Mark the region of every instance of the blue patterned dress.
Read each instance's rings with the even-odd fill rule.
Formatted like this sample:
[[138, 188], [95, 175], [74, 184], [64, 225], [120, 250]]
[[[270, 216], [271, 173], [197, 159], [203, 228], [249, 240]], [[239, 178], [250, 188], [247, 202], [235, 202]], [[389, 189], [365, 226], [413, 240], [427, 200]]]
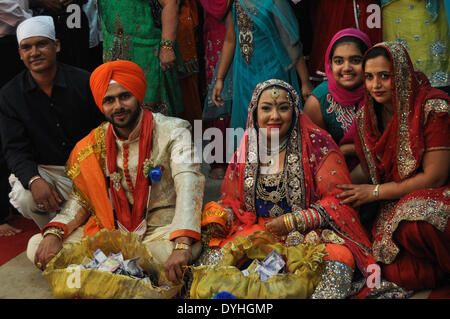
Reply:
[[300, 92], [299, 82], [295, 68], [295, 64], [302, 55], [302, 46], [299, 40], [298, 29], [298, 24], [287, 0], [235, 0], [232, 10], [232, 15], [236, 33], [236, 46], [232, 68], [233, 80], [233, 102], [230, 127], [235, 129], [240, 128], [245, 129], [247, 121], [248, 109], [253, 91], [257, 84], [269, 79], [281, 79], [291, 84], [296, 91]]

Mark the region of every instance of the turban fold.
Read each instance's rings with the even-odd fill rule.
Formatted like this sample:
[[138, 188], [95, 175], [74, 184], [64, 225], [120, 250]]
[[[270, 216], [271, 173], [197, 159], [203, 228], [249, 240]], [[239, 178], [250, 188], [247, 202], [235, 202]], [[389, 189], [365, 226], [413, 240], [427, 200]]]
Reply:
[[138, 100], [142, 104], [146, 93], [147, 83], [144, 72], [138, 65], [133, 62], [125, 60], [118, 60], [105, 63], [96, 68], [92, 73], [90, 77], [90, 85], [93, 96], [96, 103], [103, 113], [103, 99], [111, 80], [113, 80], [131, 92]]
[[56, 41], [55, 32], [55, 28], [53, 18], [49, 16], [36, 16], [25, 20], [19, 24], [16, 30], [17, 40], [19, 45], [22, 40], [28, 38], [37, 36], [41, 36], [49, 38]]

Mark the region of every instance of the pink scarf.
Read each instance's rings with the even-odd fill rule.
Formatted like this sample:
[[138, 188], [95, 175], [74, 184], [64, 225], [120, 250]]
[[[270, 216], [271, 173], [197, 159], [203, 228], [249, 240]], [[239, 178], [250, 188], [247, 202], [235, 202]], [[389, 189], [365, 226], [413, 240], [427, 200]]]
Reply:
[[200, 0], [200, 2], [205, 12], [209, 15], [213, 16], [216, 20], [220, 20], [223, 19], [228, 7], [228, 0]]
[[334, 78], [332, 71], [329, 57], [333, 44], [339, 39], [345, 36], [352, 36], [361, 39], [367, 46], [369, 49], [372, 46], [370, 40], [367, 35], [363, 32], [353, 28], [349, 28], [338, 31], [334, 36], [330, 42], [325, 55], [325, 69], [328, 80], [328, 88], [330, 93], [335, 100], [342, 106], [352, 106], [359, 103], [363, 98], [365, 89], [363, 84], [359, 87], [351, 91], [344, 88], [338, 84]]

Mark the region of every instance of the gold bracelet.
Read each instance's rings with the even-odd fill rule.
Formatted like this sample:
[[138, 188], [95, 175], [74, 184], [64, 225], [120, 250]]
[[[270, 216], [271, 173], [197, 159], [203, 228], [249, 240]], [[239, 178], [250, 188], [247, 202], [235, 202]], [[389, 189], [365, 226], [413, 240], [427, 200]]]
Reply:
[[297, 230], [298, 224], [297, 226], [296, 220], [293, 214], [291, 214], [293, 213], [289, 214], [289, 218], [292, 226], [293, 228], [293, 230]]
[[28, 185], [28, 189], [30, 189], [32, 184], [36, 181], [42, 178], [41, 176], [37, 175], [33, 177], [29, 180]]
[[379, 190], [380, 184], [377, 184], [374, 189], [373, 191], [373, 195], [377, 198], [379, 197]]
[[161, 39], [160, 41], [160, 45], [162, 46], [166, 46], [173, 47], [175, 42], [175, 41], [165, 39]]
[[173, 51], [174, 51], [173, 47], [172, 46], [162, 45], [161, 48], [163, 49], [167, 49]]
[[295, 220], [296, 218], [297, 226], [296, 230], [297, 230], [302, 233], [305, 232], [305, 223], [304, 218], [299, 210], [294, 213]]
[[56, 235], [62, 239], [64, 236], [64, 230], [62, 228], [54, 226], [46, 227], [43, 234], [44, 238], [47, 233], [51, 233]]
[[50, 226], [46, 228], [45, 227], [45, 231], [49, 230], [53, 230], [62, 233], [60, 234], [64, 234], [64, 230], [60, 227], [56, 226]]
[[284, 223], [287, 231], [290, 232], [293, 230], [293, 225], [292, 227], [291, 222], [289, 218], [289, 214], [285, 214], [283, 218], [284, 219]]
[[176, 242], [175, 245], [174, 250], [188, 250], [190, 249], [190, 245], [184, 243]]
[[43, 237], [45, 238], [48, 234], [52, 234], [56, 236], [62, 241], [63, 241], [63, 238], [61, 232], [59, 232], [53, 229], [50, 229], [45, 231]]

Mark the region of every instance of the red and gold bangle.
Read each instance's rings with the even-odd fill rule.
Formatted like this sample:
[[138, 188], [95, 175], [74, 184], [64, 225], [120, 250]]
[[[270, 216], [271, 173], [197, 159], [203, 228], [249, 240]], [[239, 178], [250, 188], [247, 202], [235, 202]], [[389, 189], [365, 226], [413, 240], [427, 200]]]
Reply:
[[306, 231], [305, 223], [305, 219], [303, 213], [303, 211], [297, 211], [295, 212], [294, 213], [294, 218], [296, 221], [297, 226], [296, 229], [297, 230], [302, 233]]

